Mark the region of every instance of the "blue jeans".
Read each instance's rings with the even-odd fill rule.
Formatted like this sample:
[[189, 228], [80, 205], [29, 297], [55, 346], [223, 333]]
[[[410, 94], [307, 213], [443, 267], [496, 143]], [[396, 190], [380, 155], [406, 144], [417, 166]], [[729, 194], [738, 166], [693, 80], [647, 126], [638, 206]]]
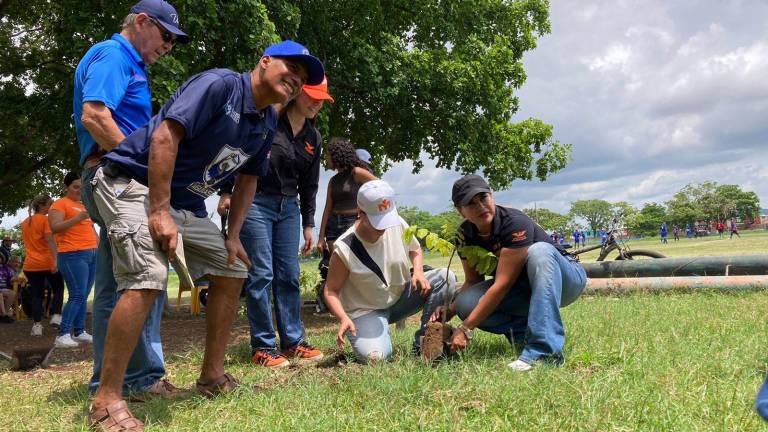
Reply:
[[57, 261], [59, 270], [66, 283], [68, 291], [68, 300], [63, 310], [59, 333], [61, 336], [70, 334], [74, 329], [74, 335], [80, 335], [85, 329], [85, 325], [87, 309], [87, 299], [94, 281], [96, 249], [84, 250], [58, 253]]
[[241, 241], [252, 263], [245, 286], [247, 311], [250, 326], [252, 351], [277, 347], [272, 314], [272, 296], [275, 304], [274, 310], [281, 347], [284, 351], [304, 341], [304, 328], [301, 318], [301, 301], [299, 281], [300, 269], [298, 259], [300, 236], [300, 212], [297, 198], [266, 194], [257, 194], [247, 216], [241, 231]]
[[[584, 268], [578, 263], [564, 256], [551, 244], [544, 242], [538, 242], [529, 247], [526, 268], [530, 290], [522, 289], [514, 285], [507, 293], [495, 311], [477, 327], [490, 333], [503, 334], [517, 342], [525, 343], [520, 359], [528, 363], [532, 363], [540, 359], [550, 359], [559, 363], [563, 361], [562, 351], [565, 343], [565, 333], [559, 309], [568, 305], [576, 300], [584, 289], [587, 279]], [[466, 288], [457, 297], [457, 313], [462, 320], [467, 318], [494, 281], [488, 280]]]
[[[98, 388], [105, 340], [108, 322], [119, 295], [116, 291], [116, 283], [113, 272], [112, 253], [105, 225], [99, 214], [93, 196], [93, 187], [91, 183], [98, 166], [84, 169], [82, 177], [81, 199], [91, 218], [100, 227], [99, 240], [95, 265], [95, 281], [92, 322], [94, 363], [92, 376], [89, 385], [89, 390], [92, 394]], [[160, 323], [164, 306], [165, 296], [158, 296], [148, 316], [138, 342], [129, 362], [124, 379], [123, 393], [144, 391], [165, 376], [164, 359], [160, 336]]]
[[419, 351], [421, 340], [430, 317], [438, 305], [444, 304], [446, 296], [453, 296], [456, 285], [456, 276], [449, 270], [446, 281], [446, 268], [429, 270], [424, 274], [433, 289], [425, 299], [418, 292], [411, 289], [410, 283], [406, 284], [405, 288], [400, 298], [393, 305], [386, 309], [372, 311], [353, 319], [356, 330], [356, 337], [349, 332], [347, 335], [358, 361], [365, 364], [368, 360], [387, 359], [391, 357], [392, 351], [391, 339], [388, 332], [388, 324], [410, 317], [422, 309], [420, 329], [415, 333], [413, 348], [415, 353]]
[[768, 421], [768, 378], [767, 378], [757, 396], [756, 400], [755, 407], [760, 416], [766, 421]]

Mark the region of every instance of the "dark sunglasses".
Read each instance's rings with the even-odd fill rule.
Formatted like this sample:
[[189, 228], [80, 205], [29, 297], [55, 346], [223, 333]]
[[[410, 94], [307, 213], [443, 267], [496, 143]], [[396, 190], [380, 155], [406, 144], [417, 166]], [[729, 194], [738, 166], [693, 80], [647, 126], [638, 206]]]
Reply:
[[175, 35], [168, 31], [156, 18], [150, 17], [149, 19], [151, 23], [153, 23], [160, 31], [162, 40], [167, 43], [170, 43], [175, 45], [176, 41]]

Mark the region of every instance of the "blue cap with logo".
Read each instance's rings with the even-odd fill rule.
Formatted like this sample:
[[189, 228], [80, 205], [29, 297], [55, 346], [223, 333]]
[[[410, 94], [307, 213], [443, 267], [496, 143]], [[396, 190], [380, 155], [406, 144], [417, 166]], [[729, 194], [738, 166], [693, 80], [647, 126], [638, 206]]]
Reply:
[[161, 25], [168, 31], [176, 35], [176, 39], [178, 43], [185, 44], [190, 41], [190, 37], [179, 28], [179, 19], [178, 14], [175, 8], [167, 2], [163, 0], [141, 0], [130, 9], [130, 13], [138, 14], [139, 13], [144, 13], [160, 22]]
[[309, 50], [302, 45], [293, 41], [288, 40], [269, 46], [264, 52], [264, 56], [285, 57], [294, 58], [301, 61], [305, 66], [307, 72], [308, 78], [305, 84], [310, 85], [316, 85], [321, 84], [325, 76], [324, 66], [318, 58], [310, 54]]

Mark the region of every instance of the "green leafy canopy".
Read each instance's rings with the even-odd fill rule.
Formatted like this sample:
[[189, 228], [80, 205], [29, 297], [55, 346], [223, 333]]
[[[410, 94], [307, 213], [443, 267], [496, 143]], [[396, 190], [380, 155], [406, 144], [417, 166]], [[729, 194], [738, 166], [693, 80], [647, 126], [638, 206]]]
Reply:
[[[544, 179], [567, 164], [571, 147], [553, 139], [552, 127], [536, 119], [510, 122], [520, 103], [514, 94], [526, 78], [522, 63], [522, 54], [535, 48], [537, 39], [550, 31], [548, 0], [441, 0], [409, 1], [329, 0], [307, 1], [261, 0], [216, 1], [212, 0], [174, 0], [183, 28], [192, 36], [192, 44], [177, 47], [149, 69], [156, 110], [191, 74], [219, 66], [243, 71], [252, 68], [265, 47], [283, 38], [301, 41], [325, 63], [335, 103], [323, 109], [319, 123], [325, 136], [349, 136], [356, 146], [371, 149], [377, 169], [384, 170], [394, 162], [412, 159], [417, 172], [422, 166], [422, 155], [434, 159], [438, 167], [452, 168], [465, 173], [482, 170], [493, 187], [499, 190], [509, 186], [514, 179]], [[59, 193], [57, 186], [64, 170], [77, 168], [78, 151], [72, 125], [72, 80], [76, 64], [89, 47], [113, 34], [134, 1], [12, 0], [0, 3], [0, 137], [0, 213], [14, 211], [39, 192]]]

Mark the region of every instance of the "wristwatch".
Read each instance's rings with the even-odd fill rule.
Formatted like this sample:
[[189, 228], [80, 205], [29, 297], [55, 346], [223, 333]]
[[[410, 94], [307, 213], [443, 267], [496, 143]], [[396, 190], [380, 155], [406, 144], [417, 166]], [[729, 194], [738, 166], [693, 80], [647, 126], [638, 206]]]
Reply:
[[474, 331], [468, 328], [462, 323], [457, 328], [462, 331], [462, 332], [465, 336], [465, 338], [470, 342], [473, 338]]

